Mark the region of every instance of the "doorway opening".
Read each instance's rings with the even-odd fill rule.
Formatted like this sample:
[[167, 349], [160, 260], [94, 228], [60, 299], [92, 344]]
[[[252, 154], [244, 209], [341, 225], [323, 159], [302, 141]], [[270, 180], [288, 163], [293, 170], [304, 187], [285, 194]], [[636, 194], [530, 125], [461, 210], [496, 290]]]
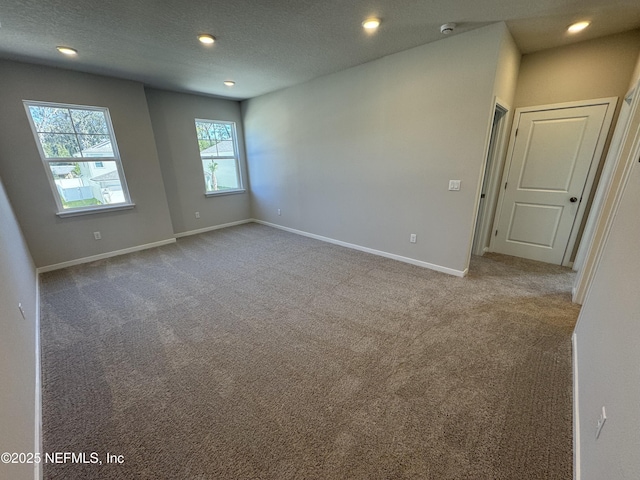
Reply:
[[505, 142], [508, 108], [496, 101], [491, 129], [489, 145], [482, 184], [472, 250], [472, 254], [482, 256], [489, 248], [491, 237], [491, 232], [497, 205], [500, 180], [500, 175]]

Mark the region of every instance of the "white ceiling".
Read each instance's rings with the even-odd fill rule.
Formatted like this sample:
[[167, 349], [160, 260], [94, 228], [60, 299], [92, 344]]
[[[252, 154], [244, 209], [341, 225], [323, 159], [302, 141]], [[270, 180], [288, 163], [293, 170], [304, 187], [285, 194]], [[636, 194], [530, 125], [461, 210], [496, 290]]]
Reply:
[[[456, 34], [499, 21], [506, 22], [522, 52], [527, 53], [620, 32], [640, 27], [640, 0], [249, 0], [191, 0], [182, 2], [166, 0], [3, 0], [0, 4], [0, 57], [137, 80], [154, 87], [240, 99], [245, 99], [309, 80], [416, 46], [443, 39], [438, 27], [445, 22], [458, 22]], [[566, 26], [582, 18], [592, 20], [592, 26], [577, 36], [566, 35]], [[379, 16], [384, 22], [374, 35], [365, 34], [360, 23], [368, 16]], [[212, 33], [218, 40], [211, 48], [201, 45], [195, 37], [200, 33]], [[68, 45], [80, 51], [76, 58], [65, 57], [56, 51], [56, 45]], [[222, 82], [228, 79], [236, 81], [236, 87], [225, 87]]]

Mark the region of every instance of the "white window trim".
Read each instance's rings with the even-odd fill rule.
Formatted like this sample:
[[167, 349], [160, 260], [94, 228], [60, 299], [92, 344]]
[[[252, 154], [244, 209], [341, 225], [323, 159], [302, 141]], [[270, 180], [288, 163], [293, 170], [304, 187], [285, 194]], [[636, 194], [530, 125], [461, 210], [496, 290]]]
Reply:
[[205, 197], [211, 197], [229, 195], [237, 194], [241, 194], [246, 192], [246, 189], [242, 188], [243, 189], [228, 189], [220, 191], [207, 192], [205, 193]]
[[[242, 173], [240, 166], [240, 152], [238, 147], [236, 122], [198, 118], [195, 118], [194, 125], [198, 122], [223, 124], [232, 126], [232, 140], [236, 156], [226, 156], [204, 155], [206, 156], [199, 155], [205, 190], [205, 197], [211, 197], [235, 194], [239, 194], [247, 192], [245, 191]], [[235, 160], [236, 173], [238, 180], [239, 187], [238, 188], [215, 191], [208, 191], [204, 175], [205, 174], [202, 161], [208, 159], [213, 160], [217, 159], [226, 160], [231, 159]], [[198, 142], [197, 133], [197, 128], [196, 131], [196, 142]]]
[[135, 207], [135, 203], [119, 203], [117, 204], [112, 204], [100, 207], [101, 206], [97, 206], [81, 207], [73, 209], [66, 209], [63, 211], [56, 214], [57, 216], [62, 218], [85, 215], [93, 214], [98, 213], [104, 213], [114, 211], [132, 209]]
[[[119, 152], [115, 135], [111, 121], [109, 109], [105, 107], [90, 106], [39, 101], [23, 100], [25, 110], [39, 154], [41, 158], [58, 211], [56, 215], [60, 217], [66, 217], [133, 208], [135, 204], [131, 201], [130, 195]], [[96, 157], [61, 157], [47, 158], [42, 147], [35, 124], [29, 110], [29, 106], [43, 106], [48, 107], [99, 111], [104, 113], [113, 152], [114, 156]], [[85, 207], [64, 208], [51, 169], [48, 164], [60, 162], [78, 163], [85, 162], [115, 162], [123, 192], [125, 201], [117, 204], [94, 205]]]

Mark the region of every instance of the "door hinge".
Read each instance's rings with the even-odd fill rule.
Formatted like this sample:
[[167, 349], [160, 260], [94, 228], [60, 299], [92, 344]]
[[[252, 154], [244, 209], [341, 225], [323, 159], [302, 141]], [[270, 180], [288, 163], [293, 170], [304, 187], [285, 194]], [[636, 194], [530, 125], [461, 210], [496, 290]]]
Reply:
[[480, 197], [482, 199], [486, 198], [485, 197], [485, 195], [483, 192]]
[[505, 186], [504, 188], [506, 191], [507, 187], [508, 182], [505, 182]]
[[519, 128], [517, 128], [515, 134], [516, 138], [517, 137], [519, 130]]
[[498, 230], [496, 230], [494, 236], [497, 236], [498, 232]]

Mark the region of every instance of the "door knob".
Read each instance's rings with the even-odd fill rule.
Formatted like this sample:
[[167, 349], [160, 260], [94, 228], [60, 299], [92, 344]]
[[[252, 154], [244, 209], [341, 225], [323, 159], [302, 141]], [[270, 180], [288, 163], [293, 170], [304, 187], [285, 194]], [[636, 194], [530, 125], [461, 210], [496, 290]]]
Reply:
[[577, 200], [577, 197], [571, 197], [570, 200], [571, 203], [573, 203], [577, 202], [578, 198]]

